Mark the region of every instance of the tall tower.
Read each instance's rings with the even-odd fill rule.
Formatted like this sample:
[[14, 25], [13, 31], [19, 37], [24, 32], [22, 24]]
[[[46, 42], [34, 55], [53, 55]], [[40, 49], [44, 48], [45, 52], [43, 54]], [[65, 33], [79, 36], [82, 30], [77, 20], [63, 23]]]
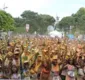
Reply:
[[54, 28], [56, 29], [56, 25], [57, 25], [59, 21], [59, 18], [56, 14], [56, 19], [54, 20], [56, 20], [54, 24]]
[[7, 9], [9, 7], [5, 6], [5, 2], [4, 4], [3, 8], [4, 12], [6, 8]]
[[59, 21], [59, 16], [56, 15], [56, 23], [60, 22]]

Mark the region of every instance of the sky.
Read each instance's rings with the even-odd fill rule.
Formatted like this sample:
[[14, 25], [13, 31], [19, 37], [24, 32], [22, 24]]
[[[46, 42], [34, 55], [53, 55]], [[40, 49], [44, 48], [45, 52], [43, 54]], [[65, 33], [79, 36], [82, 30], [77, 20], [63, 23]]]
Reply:
[[76, 13], [79, 9], [81, 7], [85, 7], [85, 0], [0, 0], [0, 9], [3, 9], [5, 3], [6, 8], [7, 6], [8, 8], [4, 10], [6, 11], [12, 15], [14, 17], [19, 17], [25, 10], [29, 10], [37, 12], [40, 14], [48, 14], [54, 17], [54, 19], [57, 15], [58, 17], [59, 15], [60, 19], [66, 16], [70, 16], [72, 13]]

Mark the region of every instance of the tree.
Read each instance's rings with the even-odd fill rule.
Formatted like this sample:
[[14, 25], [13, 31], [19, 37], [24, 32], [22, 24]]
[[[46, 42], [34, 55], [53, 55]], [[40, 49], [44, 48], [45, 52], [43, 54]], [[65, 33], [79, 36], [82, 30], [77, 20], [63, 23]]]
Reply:
[[42, 15], [40, 15], [41, 21], [42, 22], [38, 21], [40, 22], [41, 30], [40, 31], [44, 33], [45, 32], [47, 31], [47, 27], [50, 25], [54, 25], [55, 20], [52, 16], [48, 15], [43, 14], [45, 15], [40, 14]]
[[19, 18], [14, 18], [15, 22], [15, 26], [18, 27], [23, 27], [24, 23], [23, 25], [24, 19], [17, 17]]
[[59, 23], [59, 27], [58, 28], [65, 31], [66, 32], [68, 32], [70, 28], [70, 26], [74, 24], [74, 20], [73, 17], [70, 16], [66, 17], [62, 18], [62, 19]]
[[85, 15], [85, 8], [83, 7], [81, 7], [77, 12], [75, 15], [78, 17], [82, 17], [80, 16]]
[[59, 27], [57, 27], [61, 30], [64, 29], [64, 31], [67, 27], [69, 30], [70, 25], [74, 26], [72, 30], [73, 32], [77, 32], [75, 31], [79, 32], [77, 31], [84, 32], [85, 34], [85, 7], [84, 9], [83, 7], [79, 9], [76, 13], [71, 15], [72, 16], [62, 18], [62, 19], [59, 23]]
[[81, 32], [85, 32], [85, 8], [81, 7], [83, 8], [81, 8], [77, 11], [78, 12], [73, 15], [75, 21], [74, 25], [76, 29], [77, 30]]
[[21, 18], [15, 18], [15, 24], [18, 28], [18, 26], [21, 27], [26, 25], [27, 24], [31, 25], [30, 26], [29, 32], [32, 33], [36, 31], [39, 33], [44, 34], [47, 30], [48, 25], [53, 25], [55, 21], [55, 20], [52, 16], [48, 15], [43, 14], [45, 15], [39, 14], [38, 13], [28, 10], [26, 11], [25, 11], [21, 14]]
[[6, 31], [13, 30], [15, 29], [14, 24], [14, 20], [11, 15], [2, 10], [0, 10], [0, 30]]

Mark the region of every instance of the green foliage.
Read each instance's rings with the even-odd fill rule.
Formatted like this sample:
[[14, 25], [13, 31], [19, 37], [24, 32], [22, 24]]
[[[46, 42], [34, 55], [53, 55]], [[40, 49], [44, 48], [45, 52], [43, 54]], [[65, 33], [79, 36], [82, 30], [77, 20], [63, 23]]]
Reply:
[[26, 33], [25, 27], [16, 27], [16, 30], [15, 28], [14, 33]]
[[85, 8], [81, 7], [83, 8], [81, 8], [77, 11], [76, 16], [81, 17], [83, 15], [85, 15]]
[[47, 27], [50, 25], [53, 25], [55, 21], [55, 20], [52, 16], [48, 15], [44, 15], [36, 13], [36, 12], [31, 11], [27, 10], [29, 11], [25, 11], [21, 14], [21, 18], [15, 18], [15, 26], [18, 27], [25, 27], [26, 24], [29, 24], [30, 25], [30, 29], [29, 32], [32, 33], [36, 31], [39, 33], [43, 34], [47, 31]]
[[15, 29], [14, 24], [14, 20], [10, 14], [9, 14], [4, 11], [0, 10], [0, 30], [6, 31], [13, 30]]
[[24, 26], [20, 23], [23, 23], [24, 19], [18, 18], [14, 18], [15, 22], [15, 26], [17, 27], [21, 27]]
[[65, 17], [60, 21], [59, 25], [61, 26], [62, 29], [64, 26], [64, 29], [69, 29], [69, 26], [74, 23], [73, 17], [67, 16], [69, 17]]
[[[74, 32], [78, 31], [76, 32], [80, 31], [81, 32], [85, 32], [85, 7], [84, 9], [83, 7], [79, 9], [76, 13], [71, 15], [72, 16], [62, 18], [62, 19], [59, 23], [59, 27], [58, 27], [61, 31], [63, 28], [64, 31], [68, 32], [70, 28], [70, 26], [74, 26], [72, 30]], [[66, 31], [66, 30], [67, 30], [68, 31]]]

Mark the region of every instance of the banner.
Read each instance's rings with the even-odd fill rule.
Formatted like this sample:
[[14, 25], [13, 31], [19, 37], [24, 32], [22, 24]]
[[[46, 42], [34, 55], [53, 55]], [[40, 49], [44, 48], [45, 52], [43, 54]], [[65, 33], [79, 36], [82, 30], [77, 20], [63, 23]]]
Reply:
[[29, 24], [26, 24], [26, 32], [30, 31], [29, 30]]

